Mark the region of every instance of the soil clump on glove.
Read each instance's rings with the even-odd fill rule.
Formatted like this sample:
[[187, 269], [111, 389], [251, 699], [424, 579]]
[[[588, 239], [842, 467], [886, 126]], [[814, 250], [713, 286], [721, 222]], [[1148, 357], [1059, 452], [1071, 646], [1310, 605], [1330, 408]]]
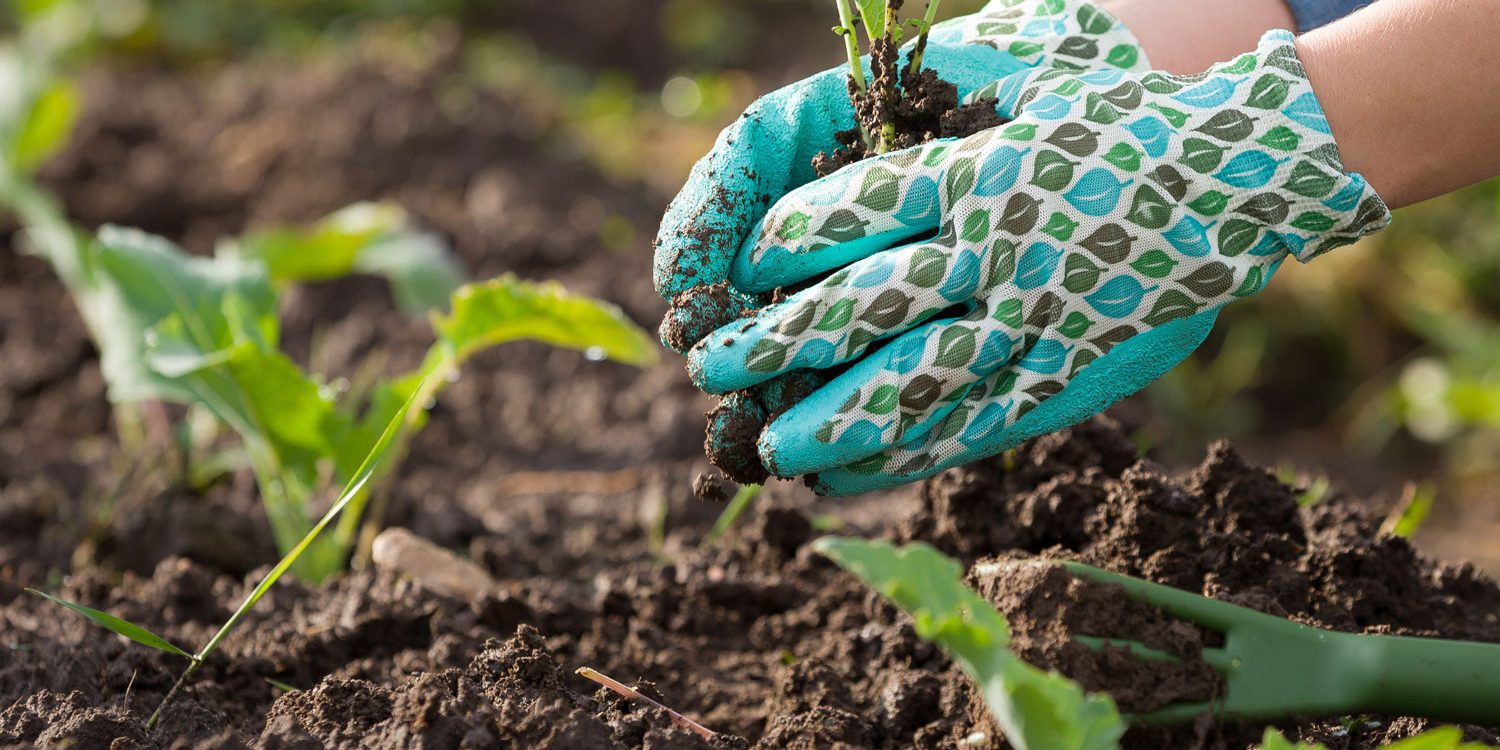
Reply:
[[[886, 144], [891, 152], [942, 138], [965, 137], [1008, 122], [996, 110], [997, 99], [987, 98], [960, 105], [957, 87], [929, 67], [914, 71], [902, 61], [899, 48], [889, 37], [875, 41], [871, 56], [871, 84], [862, 94], [851, 78], [848, 82], [849, 96], [856, 109], [857, 125], [836, 135], [841, 147], [830, 153], [820, 152], [811, 161], [819, 178], [878, 154], [864, 141], [864, 133], [879, 133], [884, 123], [894, 123], [894, 136]], [[833, 378], [833, 372], [804, 371], [783, 376], [779, 385], [768, 384], [727, 395], [707, 416], [705, 452], [711, 463], [729, 479], [740, 484], [759, 484], [771, 477], [759, 458], [756, 442], [768, 423]], [[733, 301], [727, 282], [688, 290], [674, 298], [660, 328], [663, 342], [684, 351], [720, 328], [752, 312]], [[786, 298], [797, 289], [780, 288], [765, 297], [771, 304]]]

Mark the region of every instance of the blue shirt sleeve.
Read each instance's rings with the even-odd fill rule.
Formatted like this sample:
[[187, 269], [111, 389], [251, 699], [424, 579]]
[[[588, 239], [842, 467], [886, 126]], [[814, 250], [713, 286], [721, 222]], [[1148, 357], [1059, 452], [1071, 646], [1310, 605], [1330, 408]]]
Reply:
[[1347, 16], [1362, 7], [1371, 5], [1375, 0], [1286, 0], [1296, 19], [1298, 32], [1306, 32]]

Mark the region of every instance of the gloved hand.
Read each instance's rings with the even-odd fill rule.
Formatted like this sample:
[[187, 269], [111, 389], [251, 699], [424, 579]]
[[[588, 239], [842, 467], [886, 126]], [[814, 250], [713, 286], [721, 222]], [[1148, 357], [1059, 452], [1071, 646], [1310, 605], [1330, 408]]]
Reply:
[[792, 192], [773, 207], [736, 257], [736, 283], [753, 292], [837, 272], [743, 324], [717, 330], [688, 354], [694, 382], [712, 393], [745, 388], [787, 371], [857, 362], [765, 428], [758, 446], [765, 465], [780, 477], [816, 473], [818, 492], [846, 495], [904, 483], [1005, 450], [1025, 439], [1081, 420], [1147, 384], [1197, 348], [1221, 305], [1259, 291], [1288, 254], [1303, 262], [1385, 226], [1390, 212], [1359, 175], [1344, 173], [1331, 132], [1286, 32], [1270, 32], [1255, 52], [1191, 77], [1104, 69], [1080, 73], [1047, 68], [1018, 74], [974, 94], [996, 94], [1013, 122], [967, 138], [944, 140], [866, 160]]
[[[653, 280], [662, 298], [672, 301], [684, 292], [728, 281], [735, 252], [774, 201], [815, 177], [810, 164], [816, 153], [837, 149], [836, 133], [854, 127], [854, 112], [846, 87], [848, 66], [841, 66], [785, 87], [758, 100], [720, 136], [713, 150], [700, 161], [662, 219], [656, 245]], [[1144, 68], [1145, 62], [1133, 37], [1112, 17], [1085, 0], [994, 0], [979, 13], [934, 26], [923, 62], [957, 87], [960, 98], [1007, 75], [1035, 66], [1079, 69], [1091, 67]], [[761, 299], [730, 289], [729, 310], [709, 311], [709, 299], [690, 305], [686, 299], [663, 326], [663, 343], [681, 353], [707, 333], [687, 317], [717, 313], [726, 320], [764, 303]]]

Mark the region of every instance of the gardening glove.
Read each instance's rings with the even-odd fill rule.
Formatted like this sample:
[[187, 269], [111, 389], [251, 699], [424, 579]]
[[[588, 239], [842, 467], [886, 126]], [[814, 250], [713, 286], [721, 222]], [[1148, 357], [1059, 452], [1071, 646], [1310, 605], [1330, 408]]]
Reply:
[[[815, 179], [810, 160], [817, 154], [837, 149], [836, 133], [854, 127], [855, 116], [847, 88], [847, 64], [790, 85], [760, 99], [720, 135], [713, 150], [696, 164], [686, 184], [665, 213], [656, 242], [654, 281], [658, 293], [669, 302], [688, 291], [728, 281], [735, 252], [771, 204], [792, 189]], [[1132, 70], [1145, 68], [1145, 61], [1133, 36], [1120, 23], [1093, 4], [1079, 0], [994, 0], [982, 12], [934, 26], [922, 63], [956, 86], [960, 97], [1015, 72], [1038, 66], [1078, 68], [1107, 66]], [[716, 313], [724, 321], [763, 304], [764, 300], [730, 289], [729, 310], [709, 310], [705, 306], [726, 304], [693, 295], [681, 299], [662, 330], [663, 343], [681, 353], [708, 332], [694, 320]]]
[[1012, 122], [961, 140], [948, 139], [862, 161], [790, 193], [773, 207], [736, 257], [736, 282], [753, 291], [788, 285], [837, 268], [835, 273], [743, 323], [722, 327], [689, 352], [689, 369], [699, 387], [714, 393], [742, 389], [791, 370], [853, 365], [770, 424], [761, 435], [758, 449], [768, 470], [783, 477], [816, 473], [815, 489], [826, 494], [849, 494], [901, 484], [1008, 449], [1022, 440], [1081, 421], [1157, 378], [1200, 344], [1222, 305], [1260, 290], [1288, 254], [1303, 262], [1386, 226], [1390, 212], [1361, 176], [1344, 172], [1332, 133], [1296, 54], [1290, 33], [1269, 32], [1255, 52], [1189, 77], [1106, 69], [1077, 73], [1054, 69], [1027, 71], [974, 94], [997, 94]]

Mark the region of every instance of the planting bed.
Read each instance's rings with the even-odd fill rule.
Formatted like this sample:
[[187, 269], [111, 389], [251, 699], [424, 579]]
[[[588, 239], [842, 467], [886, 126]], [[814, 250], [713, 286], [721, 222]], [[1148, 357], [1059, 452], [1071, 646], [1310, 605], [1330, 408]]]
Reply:
[[[273, 590], [178, 698], [154, 734], [143, 723], [182, 667], [174, 657], [130, 644], [20, 590], [34, 585], [119, 614], [183, 644], [203, 644], [276, 554], [248, 477], [228, 476], [201, 495], [181, 488], [169, 472], [120, 449], [83, 325], [44, 264], [0, 248], [0, 746], [184, 747], [919, 748], [1002, 748], [971, 683], [880, 597], [808, 549], [820, 529], [929, 541], [968, 564], [1043, 555], [1078, 559], [1329, 628], [1500, 641], [1500, 588], [1468, 567], [1424, 561], [1402, 540], [1378, 536], [1354, 500], [1335, 496], [1299, 509], [1296, 492], [1217, 444], [1198, 468], [1174, 473], [1140, 460], [1116, 424], [1101, 419], [895, 494], [818, 502], [794, 484], [775, 484], [721, 541], [702, 543], [720, 507], [692, 497], [707, 402], [670, 358], [645, 373], [527, 344], [480, 355], [443, 397], [392, 486], [391, 522], [466, 555], [496, 582], [482, 597], [437, 594], [438, 576], [365, 569], [313, 590], [288, 580]], [[75, 145], [49, 168], [48, 181], [80, 221], [137, 224], [207, 251], [209, 238], [253, 222], [307, 221], [355, 200], [391, 197], [450, 238], [475, 277], [515, 271], [619, 302], [638, 322], [658, 319], [664, 306], [650, 291], [645, 230], [619, 250], [603, 250], [598, 235], [611, 212], [650, 228], [661, 201], [599, 178], [587, 165], [548, 148], [547, 128], [498, 95], [483, 95], [462, 125], [432, 114], [442, 66], [418, 75], [367, 63], [295, 71], [246, 66], [196, 80], [141, 73], [96, 74], [88, 83], [89, 111]], [[1218, 683], [1201, 665], [1150, 669], [1068, 644], [1063, 628], [1131, 636], [1190, 657], [1205, 633], [1030, 568], [970, 578], [1011, 619], [1021, 655], [1115, 694], [1126, 712], [1212, 695]], [[425, 345], [420, 326], [395, 312], [381, 283], [349, 279], [296, 292], [287, 331], [293, 355], [341, 374], [371, 351], [388, 353], [391, 371], [413, 364]], [[1290, 721], [1289, 733], [1339, 748], [1371, 748], [1424, 728], [1416, 719]], [[1248, 748], [1259, 727], [1209, 722], [1126, 736], [1134, 748]], [[572, 674], [586, 665], [625, 681], [726, 736], [712, 744]], [[1500, 741], [1500, 728], [1469, 728], [1471, 739]]]

